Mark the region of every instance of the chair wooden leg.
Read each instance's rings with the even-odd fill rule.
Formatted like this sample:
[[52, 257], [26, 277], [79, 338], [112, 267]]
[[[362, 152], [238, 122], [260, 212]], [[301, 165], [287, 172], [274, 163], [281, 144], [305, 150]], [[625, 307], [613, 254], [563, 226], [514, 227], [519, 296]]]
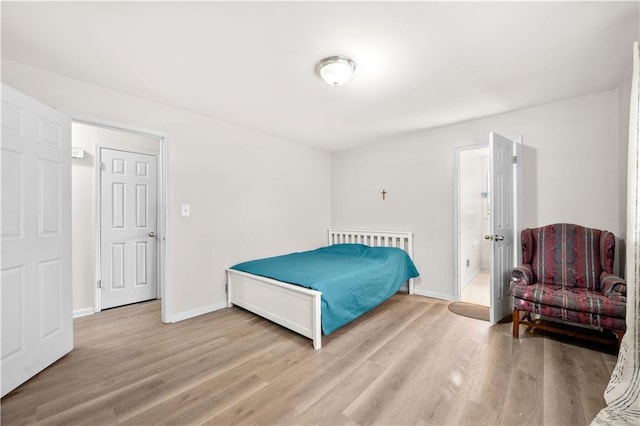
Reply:
[[615, 334], [617, 338], [617, 341], [618, 349], [620, 348], [623, 337], [625, 333], [625, 331], [616, 331]]
[[519, 324], [520, 320], [519, 316], [519, 312], [516, 308], [513, 311], [513, 337], [515, 338], [519, 338]]

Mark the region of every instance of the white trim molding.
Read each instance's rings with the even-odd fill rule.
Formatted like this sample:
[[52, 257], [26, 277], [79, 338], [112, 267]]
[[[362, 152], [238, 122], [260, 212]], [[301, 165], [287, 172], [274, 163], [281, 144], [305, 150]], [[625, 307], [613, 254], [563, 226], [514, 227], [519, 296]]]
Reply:
[[456, 301], [456, 298], [452, 295], [424, 290], [416, 289], [414, 294], [418, 295], [437, 299], [448, 301]]
[[213, 312], [222, 309], [227, 308], [227, 302], [223, 302], [210, 305], [206, 306], [189, 311], [184, 312], [173, 315], [170, 316], [170, 323], [174, 323], [189, 319], [195, 317]]
[[92, 315], [96, 312], [95, 311], [93, 307], [89, 307], [89, 308], [78, 309], [73, 311], [73, 318], [76, 318], [84, 316]]

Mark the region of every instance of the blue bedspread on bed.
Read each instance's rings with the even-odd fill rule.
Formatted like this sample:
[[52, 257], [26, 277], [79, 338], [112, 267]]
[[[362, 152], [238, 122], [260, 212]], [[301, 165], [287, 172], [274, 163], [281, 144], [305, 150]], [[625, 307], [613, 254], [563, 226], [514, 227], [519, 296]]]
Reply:
[[322, 306], [322, 329], [324, 334], [328, 334], [377, 306], [397, 292], [405, 281], [419, 275], [414, 263], [403, 249], [388, 247], [371, 247], [359, 244], [338, 244], [315, 250], [250, 261], [234, 265], [232, 269], [270, 278], [284, 282], [299, 285], [322, 292], [321, 302]]

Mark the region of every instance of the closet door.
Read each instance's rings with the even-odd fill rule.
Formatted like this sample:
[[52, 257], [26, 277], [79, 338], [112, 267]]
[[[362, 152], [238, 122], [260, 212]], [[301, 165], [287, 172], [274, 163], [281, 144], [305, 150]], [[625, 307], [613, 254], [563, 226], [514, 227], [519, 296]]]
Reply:
[[112, 149], [100, 148], [101, 174], [100, 253], [101, 263], [101, 309], [105, 309], [149, 300], [157, 298], [157, 282], [156, 278], [157, 256], [156, 220], [157, 160], [155, 156], [146, 154]]

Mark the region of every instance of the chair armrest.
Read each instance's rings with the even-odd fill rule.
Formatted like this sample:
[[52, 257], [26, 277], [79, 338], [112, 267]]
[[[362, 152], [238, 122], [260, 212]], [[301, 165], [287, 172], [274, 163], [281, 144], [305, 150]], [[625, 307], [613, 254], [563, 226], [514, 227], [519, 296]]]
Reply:
[[525, 264], [515, 267], [512, 271], [512, 282], [515, 284], [533, 285], [533, 272], [530, 265]]
[[606, 297], [612, 297], [616, 296], [621, 297], [626, 297], [627, 286], [625, 280], [613, 274], [606, 272], [602, 272], [600, 279], [600, 286], [602, 294]]

